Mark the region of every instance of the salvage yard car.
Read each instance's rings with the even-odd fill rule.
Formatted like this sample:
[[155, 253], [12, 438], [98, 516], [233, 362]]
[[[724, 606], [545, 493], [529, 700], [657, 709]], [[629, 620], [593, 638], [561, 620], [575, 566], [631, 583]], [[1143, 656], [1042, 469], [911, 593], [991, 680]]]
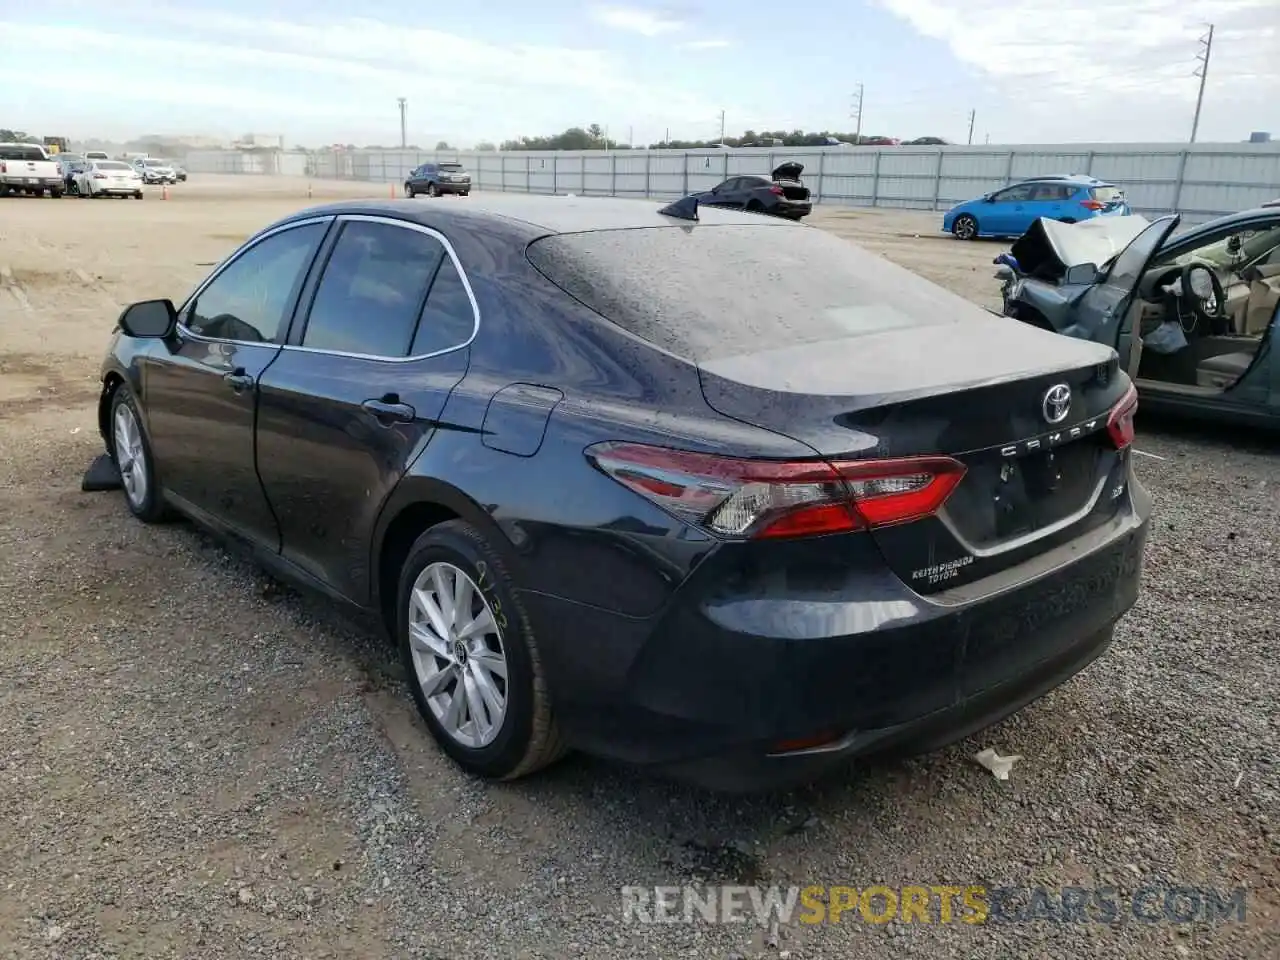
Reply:
[[177, 173], [167, 161], [155, 158], [145, 157], [132, 160], [132, 166], [145, 184], [175, 184], [177, 180]]
[[997, 275], [1003, 281], [1004, 313], [1035, 326], [1116, 347], [1148, 407], [1234, 422], [1280, 426], [1280, 225], [1280, 209], [1263, 207], [1212, 220], [1174, 236], [1181, 218], [1172, 215], [1151, 223], [1140, 217], [1070, 226], [1041, 220], [1014, 244]]
[[789, 161], [780, 165], [772, 171], [772, 180], [761, 176], [735, 176], [724, 181], [709, 191], [693, 194], [700, 206], [716, 206], [767, 214], [798, 220], [808, 215], [812, 209], [810, 193], [800, 178], [804, 167], [801, 163]]
[[243, 545], [274, 573], [376, 614], [398, 645], [417, 707], [441, 748], [465, 769], [491, 778], [519, 778], [575, 748], [732, 790], [803, 781], [860, 753], [929, 750], [993, 723], [1056, 687], [1102, 653], [1138, 594], [1151, 502], [1131, 469], [1135, 394], [1112, 349], [1012, 323], [828, 233], [777, 218], [632, 200], [499, 194], [465, 205], [356, 200], [300, 211], [252, 236], [176, 307], [166, 299], [135, 303], [122, 313], [103, 362], [99, 422], [107, 452], [86, 473], [85, 488], [123, 487], [127, 508], [145, 523], [179, 512]]
[[81, 198], [118, 197], [133, 197], [140, 200], [144, 198], [143, 179], [130, 165], [120, 161], [98, 160], [82, 166], [81, 170], [73, 175], [71, 192]]
[[63, 175], [58, 163], [49, 156], [42, 145], [30, 143], [0, 143], [0, 197], [12, 192], [36, 196], [46, 193], [53, 198], [62, 197], [65, 188]]
[[464, 197], [469, 196], [471, 188], [471, 178], [459, 161], [424, 163], [410, 172], [404, 183], [405, 197], [414, 198], [420, 194], [435, 197], [445, 194], [456, 194]]
[[1103, 216], [1126, 216], [1131, 212], [1122, 192], [1116, 185], [1083, 175], [1032, 178], [954, 206], [943, 216], [942, 229], [959, 239], [972, 240], [981, 237], [1017, 237], [1027, 231], [1036, 220], [1043, 217], [1067, 223], [1081, 222]]

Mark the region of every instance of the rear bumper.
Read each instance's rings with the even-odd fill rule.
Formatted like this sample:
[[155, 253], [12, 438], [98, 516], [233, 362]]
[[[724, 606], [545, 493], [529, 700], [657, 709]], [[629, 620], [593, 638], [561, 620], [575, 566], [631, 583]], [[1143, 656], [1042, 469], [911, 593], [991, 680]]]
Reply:
[[779, 200], [772, 212], [776, 215], [796, 219], [800, 219], [810, 214], [812, 210], [812, 201], [792, 201], [783, 199]]
[[470, 182], [465, 183], [451, 182], [436, 182], [437, 191], [442, 194], [455, 194], [468, 193], [472, 190]]
[[525, 594], [566, 738], [580, 750], [640, 765], [718, 790], [752, 791], [796, 785], [859, 756], [898, 750], [929, 751], [988, 726], [1040, 697], [1082, 669], [1108, 647], [1116, 621], [1136, 602], [1147, 535], [1150, 500], [1136, 481], [1130, 481], [1130, 507], [1105, 526], [1004, 574], [995, 589], [978, 599], [918, 595], [890, 573], [869, 538], [852, 535], [838, 545], [797, 545], [793, 564], [754, 576], [749, 561], [728, 577], [718, 554], [708, 558], [677, 593], [672, 609], [656, 619], [633, 619], [540, 595]]
[[8, 187], [28, 189], [41, 189], [60, 188], [65, 184], [62, 176], [37, 176], [31, 177], [13, 174], [2, 174], [0, 178], [0, 185]]

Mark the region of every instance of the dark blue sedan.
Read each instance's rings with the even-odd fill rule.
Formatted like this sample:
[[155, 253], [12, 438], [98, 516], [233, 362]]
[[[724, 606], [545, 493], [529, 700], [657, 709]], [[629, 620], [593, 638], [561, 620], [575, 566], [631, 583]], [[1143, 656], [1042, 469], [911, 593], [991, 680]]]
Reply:
[[299, 212], [251, 237], [180, 305], [148, 300], [124, 310], [103, 364], [100, 427], [108, 452], [89, 470], [86, 486], [122, 486], [128, 508], [145, 523], [180, 514], [244, 545], [275, 574], [377, 615], [401, 652], [417, 707], [442, 748], [469, 772], [515, 779], [576, 748], [733, 790], [804, 780], [857, 754], [934, 748], [990, 724], [1054, 688], [1102, 653], [1138, 592], [1150, 504], [1130, 465], [1136, 396], [1112, 349], [1007, 322], [822, 230], [752, 214], [626, 200], [497, 195], [466, 206], [357, 201]]

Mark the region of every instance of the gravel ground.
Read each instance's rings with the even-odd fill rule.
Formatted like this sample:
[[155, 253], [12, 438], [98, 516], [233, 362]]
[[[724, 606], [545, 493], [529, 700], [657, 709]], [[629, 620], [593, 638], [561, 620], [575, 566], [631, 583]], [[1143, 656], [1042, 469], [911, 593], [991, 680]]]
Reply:
[[[176, 297], [252, 229], [308, 202], [304, 181], [200, 176], [161, 202], [0, 200], [0, 592], [0, 866], [0, 958], [308, 957], [663, 958], [1130, 957], [1273, 958], [1280, 955], [1280, 746], [1276, 705], [1280, 634], [1280, 479], [1275, 442], [1140, 423], [1141, 475], [1157, 501], [1144, 592], [1108, 655], [1083, 674], [995, 729], [931, 757], [866, 768], [782, 797], [724, 798], [652, 780], [632, 771], [577, 757], [518, 785], [486, 786], [462, 775], [432, 746], [405, 690], [396, 659], [365, 626], [343, 620], [331, 606], [281, 587], [185, 524], [149, 529], [131, 520], [117, 494], [80, 494], [80, 473], [99, 448], [93, 413], [98, 355], [120, 304], [150, 295]], [[1250, 888], [1246, 922], [1074, 924], [869, 924], [854, 918], [829, 926], [637, 925], [620, 922], [621, 886], [699, 882], [800, 884], [1113, 885], [1127, 892], [1151, 883]], [[991, 244], [960, 244], [935, 236], [937, 217], [879, 211], [819, 212], [814, 221], [992, 306]], [[1024, 757], [1004, 783], [968, 758], [985, 745]], [[383, 191], [374, 185], [324, 184], [314, 199]]]

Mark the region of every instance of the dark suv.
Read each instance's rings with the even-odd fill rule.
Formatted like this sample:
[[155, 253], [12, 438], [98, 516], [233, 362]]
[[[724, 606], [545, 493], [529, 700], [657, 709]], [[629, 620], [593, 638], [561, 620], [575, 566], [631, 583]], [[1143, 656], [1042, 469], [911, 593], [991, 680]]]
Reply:
[[451, 193], [468, 196], [471, 189], [471, 178], [458, 161], [424, 163], [410, 172], [404, 183], [405, 196], [412, 198], [422, 194], [433, 197]]

